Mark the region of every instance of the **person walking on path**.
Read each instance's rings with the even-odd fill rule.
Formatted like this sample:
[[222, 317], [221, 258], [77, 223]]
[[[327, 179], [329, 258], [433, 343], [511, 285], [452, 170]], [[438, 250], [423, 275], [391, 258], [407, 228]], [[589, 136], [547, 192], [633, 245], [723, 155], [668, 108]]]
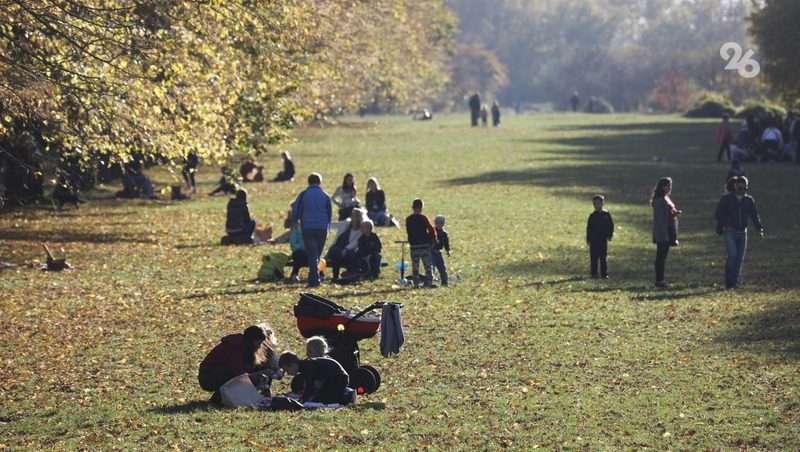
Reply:
[[717, 158], [717, 161], [721, 161], [722, 156], [724, 151], [727, 161], [731, 161], [731, 143], [733, 142], [734, 136], [732, 127], [730, 123], [730, 117], [727, 113], [722, 115], [722, 121], [718, 127], [716, 136], [719, 147]]
[[748, 219], [751, 220], [763, 239], [763, 227], [757, 211], [755, 201], [751, 196], [746, 194], [748, 187], [748, 179], [744, 176], [732, 177], [734, 190], [728, 192], [721, 197], [715, 209], [715, 217], [717, 224], [717, 233], [724, 236], [727, 255], [725, 267], [725, 288], [734, 289], [740, 285], [742, 267], [747, 245], [747, 233]]
[[311, 173], [308, 177], [308, 187], [298, 195], [292, 206], [292, 220], [301, 222], [302, 237], [308, 257], [308, 264], [309, 270], [308, 287], [316, 287], [320, 286], [319, 262], [325, 243], [332, 215], [332, 207], [330, 196], [321, 188], [322, 176], [318, 173]]

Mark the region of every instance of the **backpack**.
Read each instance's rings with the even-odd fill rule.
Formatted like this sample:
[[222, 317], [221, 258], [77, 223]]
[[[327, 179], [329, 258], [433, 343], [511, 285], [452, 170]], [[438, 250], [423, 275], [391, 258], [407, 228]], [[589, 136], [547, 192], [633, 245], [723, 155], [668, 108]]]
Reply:
[[286, 253], [275, 252], [267, 255], [263, 256], [261, 266], [258, 272], [257, 278], [260, 282], [275, 281], [284, 279], [283, 269], [290, 258]]

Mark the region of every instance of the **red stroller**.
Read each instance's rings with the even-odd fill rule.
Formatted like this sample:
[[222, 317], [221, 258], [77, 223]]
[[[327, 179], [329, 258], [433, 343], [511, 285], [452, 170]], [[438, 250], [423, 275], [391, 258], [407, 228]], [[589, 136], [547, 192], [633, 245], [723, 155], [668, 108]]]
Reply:
[[[303, 337], [323, 336], [331, 348], [330, 357], [338, 361], [350, 376], [349, 386], [356, 391], [358, 395], [373, 393], [379, 388], [381, 381], [378, 371], [373, 367], [360, 364], [360, 353], [357, 341], [375, 336], [381, 324], [380, 317], [370, 312], [383, 306], [385, 302], [377, 302], [358, 312], [351, 311], [325, 298], [309, 293], [300, 293], [300, 300], [294, 307], [294, 314], [297, 320], [298, 329]], [[297, 392], [302, 386], [302, 380], [295, 377], [292, 381], [292, 391]]]

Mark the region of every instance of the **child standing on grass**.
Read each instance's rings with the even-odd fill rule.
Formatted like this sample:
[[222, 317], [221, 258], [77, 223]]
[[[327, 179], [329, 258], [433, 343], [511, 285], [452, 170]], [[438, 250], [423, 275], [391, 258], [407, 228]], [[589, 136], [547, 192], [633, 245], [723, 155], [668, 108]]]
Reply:
[[432, 282], [432, 266], [431, 257], [432, 245], [437, 244], [437, 236], [436, 231], [426, 216], [421, 213], [424, 205], [422, 199], [415, 199], [412, 203], [412, 207], [413, 213], [406, 218], [406, 228], [412, 263], [412, 269], [414, 288], [419, 287], [419, 262], [421, 259], [425, 269], [425, 276], [424, 287], [436, 287]]
[[442, 286], [448, 286], [448, 276], [446, 264], [442, 254], [442, 250], [445, 250], [449, 258], [450, 255], [450, 250], [449, 237], [444, 228], [446, 221], [446, 217], [440, 214], [436, 216], [434, 220], [436, 233], [438, 241], [433, 247], [432, 252], [432, 263], [438, 272]]
[[[604, 204], [604, 195], [598, 194], [593, 197], [594, 212], [588, 217], [587, 227], [586, 240], [590, 248], [590, 266], [592, 278], [602, 277], [604, 279], [608, 279], [607, 262], [607, 255], [608, 243], [612, 238], [614, 230], [614, 226], [612, 218], [609, 212], [603, 208]], [[598, 262], [599, 261], [600, 273], [598, 276]]]

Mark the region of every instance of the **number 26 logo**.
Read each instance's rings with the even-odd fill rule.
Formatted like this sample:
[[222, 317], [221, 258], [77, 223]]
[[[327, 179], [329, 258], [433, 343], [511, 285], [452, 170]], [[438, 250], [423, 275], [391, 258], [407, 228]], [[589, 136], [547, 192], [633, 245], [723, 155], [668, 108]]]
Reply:
[[723, 59], [728, 62], [724, 69], [727, 70], [737, 70], [740, 75], [745, 78], [752, 78], [757, 76], [760, 72], [760, 66], [758, 62], [752, 58], [754, 53], [752, 49], [743, 54], [743, 49], [737, 42], [727, 42], [720, 47], [720, 55]]

